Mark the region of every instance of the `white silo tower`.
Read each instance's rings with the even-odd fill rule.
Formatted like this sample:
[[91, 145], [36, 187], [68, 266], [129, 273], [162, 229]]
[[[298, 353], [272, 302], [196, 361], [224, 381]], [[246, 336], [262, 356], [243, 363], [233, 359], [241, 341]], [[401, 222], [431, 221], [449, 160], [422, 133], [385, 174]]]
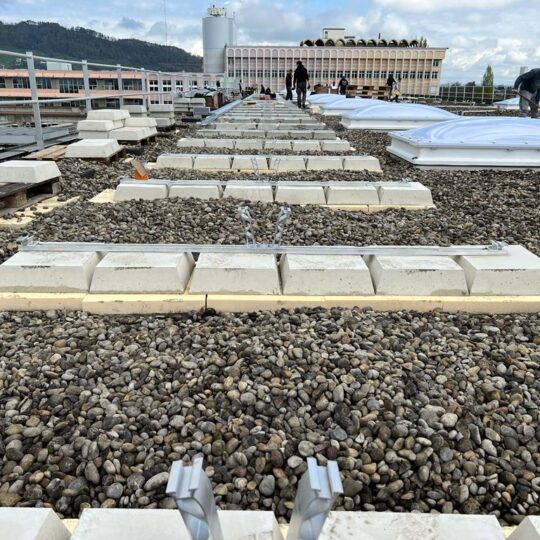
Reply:
[[224, 50], [226, 45], [236, 45], [236, 23], [234, 17], [227, 16], [227, 9], [223, 7], [217, 7], [214, 5], [207, 10], [208, 15], [203, 18], [203, 71], [206, 73], [225, 73], [225, 54]]

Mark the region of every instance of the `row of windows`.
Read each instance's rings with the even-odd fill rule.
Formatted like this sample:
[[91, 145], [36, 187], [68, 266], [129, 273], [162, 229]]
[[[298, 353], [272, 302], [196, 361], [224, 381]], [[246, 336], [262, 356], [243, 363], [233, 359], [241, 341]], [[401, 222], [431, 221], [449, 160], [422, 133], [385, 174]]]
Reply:
[[[84, 80], [81, 78], [64, 78], [59, 80], [59, 91], [62, 93], [77, 93], [84, 89]], [[141, 90], [142, 86], [141, 80], [135, 79], [127, 79], [122, 81], [124, 90]], [[17, 77], [12, 79], [13, 88], [22, 89], [26, 89], [30, 88], [30, 82], [28, 77]], [[38, 89], [52, 89], [52, 79], [43, 77], [36, 77], [36, 84]], [[118, 79], [106, 79], [102, 81], [104, 89], [109, 90], [118, 90]], [[98, 89], [98, 79], [89, 79], [89, 86], [92, 91]], [[0, 81], [0, 88], [6, 88], [6, 83], [3, 77]]]
[[[390, 74], [386, 71], [351, 71], [339, 72], [334, 70], [317, 72], [307, 70], [311, 79], [315, 78], [326, 79], [328, 80], [341, 78], [343, 76], [348, 79], [387, 79]], [[261, 78], [284, 78], [287, 72], [280, 70], [236, 70], [235, 77], [241, 79], [242, 77], [247, 78], [252, 77]], [[438, 78], [439, 72], [421, 71], [397, 71], [390, 73], [395, 79], [424, 79], [429, 80]]]
[[[228, 61], [229, 68], [230, 70], [234, 69], [235, 61], [237, 65], [243, 60], [247, 64], [252, 63], [257, 60], [263, 63], [266, 61], [262, 58], [253, 58], [255, 57], [248, 58], [246, 57], [242, 59], [240, 58], [229, 58]], [[432, 67], [439, 67], [441, 64], [441, 60], [435, 58], [432, 62]], [[413, 60], [419, 62], [423, 62], [428, 61], [421, 58], [414, 59], [402, 59], [405, 60]], [[291, 68], [296, 60], [288, 59], [291, 62]], [[302, 61], [310, 63], [311, 58], [308, 60], [302, 59]], [[277, 57], [271, 60], [278, 61]], [[338, 61], [347, 59], [335, 59]], [[366, 61], [370, 59], [368, 59], [361, 59]], [[399, 62], [399, 59], [394, 60]], [[280, 61], [284, 59], [282, 59], [278, 59]], [[382, 60], [387, 60], [385, 59], [379, 59]], [[265, 60], [269, 60], [268, 58]]]

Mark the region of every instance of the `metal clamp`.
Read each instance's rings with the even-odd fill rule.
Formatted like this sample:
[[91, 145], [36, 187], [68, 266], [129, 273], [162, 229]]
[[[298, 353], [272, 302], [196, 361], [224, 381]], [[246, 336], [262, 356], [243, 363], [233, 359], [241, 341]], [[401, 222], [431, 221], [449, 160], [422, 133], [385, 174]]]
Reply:
[[280, 212], [277, 219], [274, 237], [273, 244], [275, 246], [281, 245], [285, 229], [286, 222], [288, 221], [291, 215], [291, 207], [280, 207]]
[[318, 466], [315, 458], [307, 458], [308, 469], [301, 478], [299, 484], [287, 537], [287, 540], [318, 540], [328, 514], [332, 508], [338, 495], [344, 493], [336, 461], [328, 461], [326, 466]]
[[176, 461], [172, 465], [166, 490], [167, 495], [174, 497], [175, 501], [190, 535], [193, 540], [208, 540], [211, 534], [212, 540], [224, 540], [210, 481], [203, 469], [203, 456], [197, 456], [193, 461], [192, 466], [184, 466], [183, 461]]
[[254, 233], [252, 225], [252, 219], [249, 210], [248, 206], [238, 207], [238, 214], [242, 222], [244, 230], [244, 234], [246, 239], [246, 245], [251, 246], [256, 246], [257, 244]]

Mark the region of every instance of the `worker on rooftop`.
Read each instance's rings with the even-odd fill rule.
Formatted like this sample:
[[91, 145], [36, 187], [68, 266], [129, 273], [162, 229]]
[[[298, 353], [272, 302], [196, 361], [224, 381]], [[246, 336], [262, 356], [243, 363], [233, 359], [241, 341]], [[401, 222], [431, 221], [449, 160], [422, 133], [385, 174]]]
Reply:
[[393, 74], [389, 74], [386, 84], [388, 95], [388, 102], [392, 100], [393, 93], [395, 83], [396, 85], [396, 80], [394, 79]]
[[297, 104], [299, 108], [306, 108], [306, 104], [305, 106], [307, 91], [308, 87], [309, 75], [306, 69], [300, 60], [297, 63], [297, 67], [294, 73], [294, 79], [293, 84], [296, 89], [297, 95]]
[[349, 84], [349, 83], [345, 76], [343, 75], [338, 84], [338, 88], [340, 96], [341, 95], [346, 95]]
[[293, 96], [292, 92], [293, 82], [293, 73], [292, 69], [289, 69], [286, 76], [285, 80], [286, 94], [286, 100], [291, 100], [292, 102]]
[[540, 68], [536, 68], [520, 75], [516, 80], [514, 84], [514, 89], [520, 98], [519, 106], [520, 110], [519, 117], [525, 117], [538, 118], [538, 102], [537, 98], [540, 91]]

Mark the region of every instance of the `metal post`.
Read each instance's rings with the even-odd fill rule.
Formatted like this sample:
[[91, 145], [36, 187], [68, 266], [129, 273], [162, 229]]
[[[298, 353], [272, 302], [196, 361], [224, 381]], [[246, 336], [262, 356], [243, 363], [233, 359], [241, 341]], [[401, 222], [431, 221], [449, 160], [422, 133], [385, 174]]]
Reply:
[[40, 106], [38, 102], [38, 94], [33, 52], [27, 52], [26, 55], [29, 78], [31, 93], [33, 113], [33, 118], [35, 127], [36, 139], [38, 149], [44, 149], [44, 141], [41, 121]]
[[161, 71], [159, 71], [157, 75], [158, 77], [158, 86], [159, 100], [159, 104], [163, 104], [163, 77]]
[[91, 97], [90, 89], [89, 74], [88, 65], [87, 60], [83, 60], [82, 63], [83, 81], [84, 87], [84, 91], [86, 98], [86, 114], [92, 110]]
[[123, 90], [122, 72], [122, 68], [120, 64], [117, 64], [117, 72], [118, 86], [118, 90], [120, 94], [119, 101], [119, 107], [121, 110], [124, 106], [124, 99], [121, 94], [122, 94]]

